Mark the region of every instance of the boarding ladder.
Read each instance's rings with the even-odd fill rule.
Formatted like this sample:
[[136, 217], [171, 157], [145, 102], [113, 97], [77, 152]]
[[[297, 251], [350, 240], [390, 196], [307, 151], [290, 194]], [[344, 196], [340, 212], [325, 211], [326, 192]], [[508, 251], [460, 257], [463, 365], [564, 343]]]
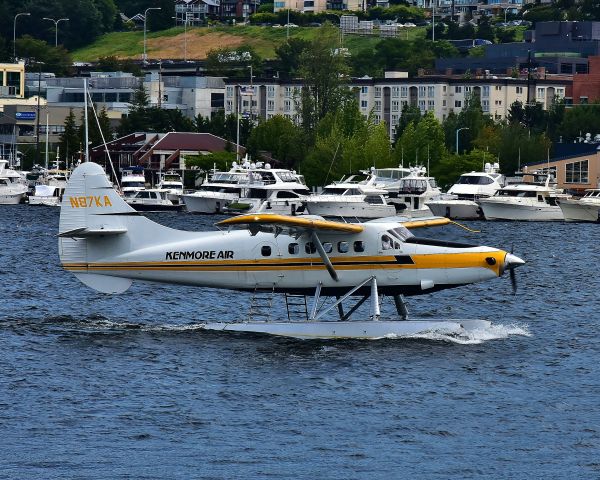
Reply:
[[308, 318], [308, 309], [307, 300], [305, 295], [293, 294], [286, 293], [285, 296], [286, 308], [288, 317], [288, 321], [306, 321]]
[[269, 321], [271, 317], [273, 303], [275, 284], [270, 284], [269, 286], [256, 284], [251, 301], [249, 313], [249, 321]]

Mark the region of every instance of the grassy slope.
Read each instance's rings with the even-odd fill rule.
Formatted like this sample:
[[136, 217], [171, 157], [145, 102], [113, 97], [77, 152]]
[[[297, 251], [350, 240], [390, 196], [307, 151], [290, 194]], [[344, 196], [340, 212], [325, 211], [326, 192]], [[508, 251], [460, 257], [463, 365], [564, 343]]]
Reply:
[[[190, 58], [202, 58], [203, 54], [193, 55], [195, 45], [203, 44], [203, 37], [208, 36], [205, 40], [217, 41], [215, 46], [226, 46], [227, 42], [218, 42], [219, 38], [236, 38], [243, 45], [250, 45], [264, 58], [269, 59], [275, 57], [275, 48], [286, 40], [286, 28], [281, 28], [250, 26], [236, 26], [232, 27], [188, 28], [188, 50]], [[143, 51], [143, 32], [117, 32], [104, 35], [92, 44], [71, 53], [76, 61], [94, 61], [101, 57], [112, 56], [123, 58], [141, 58]], [[160, 47], [155, 47], [158, 39], [180, 36], [183, 45], [184, 28], [179, 27], [157, 32], [147, 32], [147, 39], [149, 56], [155, 58], [169, 58], [160, 54]], [[344, 35], [344, 44], [351, 52], [372, 48], [380, 41], [380, 37], [370, 36]], [[288, 29], [291, 37], [309, 40], [313, 39], [317, 32], [318, 28], [302, 27]], [[405, 38], [405, 31], [409, 39], [424, 35], [424, 29], [418, 28], [414, 28], [403, 31], [400, 38]]]

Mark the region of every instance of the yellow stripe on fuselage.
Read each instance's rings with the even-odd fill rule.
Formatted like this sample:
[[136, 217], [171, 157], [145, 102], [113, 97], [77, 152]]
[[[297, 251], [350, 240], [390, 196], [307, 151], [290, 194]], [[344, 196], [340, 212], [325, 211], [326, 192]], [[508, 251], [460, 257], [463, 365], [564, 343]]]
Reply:
[[[320, 270], [324, 268], [324, 264], [318, 256], [308, 258], [292, 258], [265, 260], [249, 259], [200, 262], [186, 261], [124, 262], [69, 263], [62, 266], [67, 270], [72, 271], [133, 271], [137, 270], [150, 271], [193, 271], [220, 272], [243, 271], [277, 271]], [[336, 269], [341, 271], [362, 270], [421, 269], [487, 268], [499, 275], [506, 253], [500, 250], [489, 252], [448, 253], [438, 254], [422, 254], [410, 255], [414, 264], [392, 263], [396, 260], [394, 256], [369, 256], [337, 257], [331, 259]], [[485, 260], [490, 257], [495, 259], [495, 263], [491, 265]], [[373, 262], [368, 265], [363, 262]], [[295, 263], [304, 265], [293, 265]]]

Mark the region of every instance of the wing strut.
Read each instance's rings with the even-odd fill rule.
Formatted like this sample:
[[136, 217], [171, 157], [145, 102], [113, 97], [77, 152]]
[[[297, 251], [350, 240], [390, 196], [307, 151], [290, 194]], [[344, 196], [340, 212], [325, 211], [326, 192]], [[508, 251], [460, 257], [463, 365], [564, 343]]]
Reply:
[[322, 244], [315, 231], [313, 230], [311, 233], [311, 238], [316, 247], [316, 248], [328, 271], [331, 277], [336, 281], [338, 281], [338, 276], [327, 254], [324, 249]]

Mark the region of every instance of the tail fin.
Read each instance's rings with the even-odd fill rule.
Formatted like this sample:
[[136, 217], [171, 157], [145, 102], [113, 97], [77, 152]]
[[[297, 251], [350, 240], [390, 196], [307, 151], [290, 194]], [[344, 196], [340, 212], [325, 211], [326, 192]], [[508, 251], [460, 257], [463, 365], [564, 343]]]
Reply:
[[[127, 290], [132, 283], [131, 279], [88, 273], [88, 262], [96, 260], [101, 251], [105, 252], [108, 246], [127, 232], [127, 216], [136, 213], [118, 194], [111, 185], [102, 167], [92, 162], [87, 162], [74, 169], [63, 196], [59, 226], [59, 255], [64, 268], [71, 271], [85, 284], [103, 293], [121, 293]], [[97, 245], [102, 242], [102, 246]]]

